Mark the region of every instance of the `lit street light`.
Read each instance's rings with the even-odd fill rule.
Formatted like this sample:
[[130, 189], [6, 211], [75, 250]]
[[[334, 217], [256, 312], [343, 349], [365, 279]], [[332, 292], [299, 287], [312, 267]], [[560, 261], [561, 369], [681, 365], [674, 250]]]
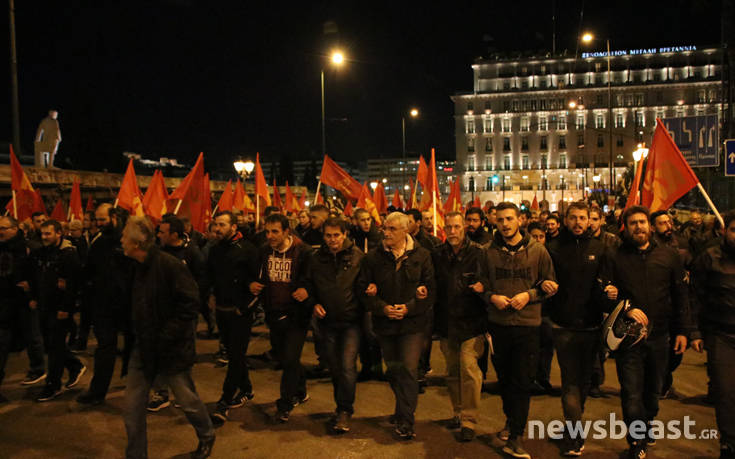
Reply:
[[[325, 116], [325, 95], [324, 70], [322, 67], [321, 74], [321, 108], [322, 148], [322, 152], [323, 158], [326, 154], [326, 139]], [[336, 50], [331, 53], [330, 60], [333, 66], [340, 67], [344, 62], [345, 58], [343, 52]]]
[[253, 170], [255, 165], [252, 160], [248, 160], [244, 161], [242, 159], [239, 159], [233, 163], [233, 165], [238, 174], [243, 178], [244, 182]]
[[[402, 153], [403, 165], [402, 169], [403, 175], [402, 180], [405, 185], [406, 183], [406, 174], [407, 170], [406, 157], [406, 131], [405, 114], [402, 118]], [[409, 115], [413, 118], [418, 117], [419, 113], [418, 109], [414, 108], [409, 110]]]

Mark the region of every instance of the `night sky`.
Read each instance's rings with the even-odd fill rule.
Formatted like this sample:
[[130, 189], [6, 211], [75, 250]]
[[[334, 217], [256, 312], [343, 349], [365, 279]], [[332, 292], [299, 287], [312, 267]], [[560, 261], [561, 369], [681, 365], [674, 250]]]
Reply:
[[[60, 166], [87, 169], [120, 168], [123, 150], [137, 152], [148, 158], [175, 157], [187, 163], [203, 150], [209, 168], [230, 163], [238, 155], [253, 155], [258, 150], [265, 159], [320, 157], [321, 148], [319, 71], [326, 66], [327, 153], [340, 160], [355, 161], [369, 157], [401, 155], [401, 115], [414, 105], [422, 111], [420, 119], [408, 122], [407, 139], [409, 152], [427, 152], [433, 145], [440, 158], [454, 158], [454, 126], [451, 94], [472, 90], [472, 59], [495, 52], [510, 53], [525, 50], [551, 51], [552, 2], [447, 2], [442, 4], [390, 2], [299, 2], [313, 6], [293, 6], [293, 2], [238, 2], [183, 0], [48, 2], [16, 0], [22, 141], [25, 154], [31, 154], [36, 125], [50, 107], [59, 109], [63, 140], [60, 147]], [[557, 51], [574, 55], [579, 30], [592, 30], [600, 37], [611, 37], [613, 49], [677, 45], [717, 45], [720, 41], [720, 1], [680, 1], [661, 2], [557, 0]], [[7, 88], [0, 97], [0, 141], [11, 140], [7, 28], [3, 27], [1, 72]], [[326, 55], [334, 47], [343, 49], [349, 61], [337, 72], [328, 65]], [[7, 24], [7, 7], [3, 7], [3, 24]]]

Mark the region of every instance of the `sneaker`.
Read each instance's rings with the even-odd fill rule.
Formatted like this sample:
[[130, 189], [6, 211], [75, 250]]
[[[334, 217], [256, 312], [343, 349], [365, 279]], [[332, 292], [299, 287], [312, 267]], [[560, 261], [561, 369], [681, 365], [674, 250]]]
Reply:
[[171, 405], [171, 403], [168, 397], [155, 392], [151, 397], [147, 405], [147, 410], [150, 412], [157, 412]]
[[223, 425], [228, 420], [229, 408], [224, 404], [218, 402], [213, 413], [212, 413], [210, 417], [214, 426], [219, 427]]
[[640, 442], [635, 442], [630, 445], [628, 453], [631, 459], [643, 459], [647, 457], [646, 443], [642, 441]]
[[416, 435], [412, 427], [404, 424], [405, 425], [400, 425], [396, 427], [395, 432], [398, 437], [402, 440], [410, 440], [414, 439]]
[[475, 437], [475, 430], [468, 427], [462, 427], [461, 429], [459, 438], [461, 442], [471, 442]]
[[66, 389], [70, 389], [78, 384], [81, 378], [85, 373], [87, 369], [85, 365], [82, 365], [80, 369], [73, 373], [69, 373], [69, 379], [65, 385]]
[[570, 441], [569, 446], [563, 451], [562, 455], [569, 457], [577, 457], [582, 455], [584, 448], [584, 441], [578, 439]]
[[667, 391], [659, 396], [659, 399], [663, 400], [664, 399], [676, 400], [680, 400], [685, 397], [680, 394], [676, 390], [672, 385]]
[[46, 386], [42, 391], [40, 395], [36, 399], [37, 402], [45, 402], [50, 401], [56, 398], [62, 394], [62, 389], [56, 389], [50, 387], [50, 386]]
[[207, 458], [211, 455], [215, 439], [213, 436], [210, 440], [200, 440], [198, 445], [197, 450], [191, 453], [190, 457], [193, 459], [203, 459]]
[[505, 446], [502, 449], [503, 452], [511, 456], [516, 458], [531, 459], [531, 455], [523, 448], [520, 438], [514, 438], [512, 439], [508, 439]]
[[310, 400], [310, 395], [306, 394], [302, 397], [295, 397], [292, 399], [292, 403], [293, 407], [303, 404]]
[[94, 406], [104, 403], [104, 397], [100, 397], [88, 391], [87, 391], [77, 397], [76, 401], [81, 404], [85, 405]]
[[44, 380], [47, 376], [46, 372], [28, 372], [25, 379], [20, 383], [23, 385], [32, 385]]
[[503, 442], [507, 442], [509, 440], [510, 434], [510, 422], [508, 419], [503, 429], [496, 434], [497, 438]]
[[275, 416], [276, 421], [280, 422], [281, 423], [285, 423], [289, 421], [290, 414], [288, 411], [284, 411], [278, 410]]
[[345, 433], [350, 431], [349, 422], [351, 415], [346, 412], [342, 411], [337, 413], [334, 420], [333, 429], [335, 433]]
[[454, 417], [448, 420], [446, 424], [446, 428], [450, 430], [454, 430], [459, 429], [461, 428], [461, 424], [460, 417], [458, 416], [454, 416]]
[[237, 408], [241, 407], [248, 401], [254, 399], [254, 393], [250, 392], [246, 393], [239, 391], [228, 404], [228, 408]]
[[230, 362], [229, 361], [227, 354], [227, 353], [223, 350], [216, 353], [215, 354], [215, 359], [216, 363], [218, 363], [222, 365], [226, 365]]

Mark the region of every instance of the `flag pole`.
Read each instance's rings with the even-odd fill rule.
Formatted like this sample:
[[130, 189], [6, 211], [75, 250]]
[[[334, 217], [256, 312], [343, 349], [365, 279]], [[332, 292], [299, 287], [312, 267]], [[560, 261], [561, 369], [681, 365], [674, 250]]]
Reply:
[[116, 208], [118, 205], [119, 200], [117, 197], [114, 202], [113, 208]]
[[177, 204], [173, 213], [175, 214], [173, 215], [177, 215], [181, 205], [183, 201], [183, 199], [180, 199]]
[[320, 191], [321, 180], [319, 180], [315, 195], [314, 202], [314, 204], [317, 204], [318, 202], [319, 191]]
[[259, 228], [259, 195], [255, 194], [257, 195], [254, 196], [256, 200], [256, 220], [255, 231], [257, 234], [257, 232]]
[[704, 197], [706, 201], [714, 213], [720, 224], [724, 231], [725, 230], [724, 225], [724, 221], [721, 215], [710, 198], [708, 194], [703, 187], [700, 182], [697, 182], [697, 187]]
[[12, 190], [12, 194], [13, 210], [14, 217], [17, 221], [18, 218], [17, 207], [16, 195], [16, 191], [14, 190]]
[[437, 234], [437, 229], [436, 198], [436, 190], [434, 189], [432, 190], [433, 212], [433, 234], [436, 238]]
[[218, 205], [220, 204], [216, 204], [214, 210], [212, 211], [212, 215], [215, 215], [218, 209]]

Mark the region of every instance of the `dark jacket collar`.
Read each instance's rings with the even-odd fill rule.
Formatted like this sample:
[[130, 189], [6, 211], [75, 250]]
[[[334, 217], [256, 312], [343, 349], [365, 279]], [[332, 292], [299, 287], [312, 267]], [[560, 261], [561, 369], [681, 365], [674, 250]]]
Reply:
[[335, 254], [333, 254], [327, 245], [326, 242], [321, 245], [318, 252], [322, 255], [326, 255], [330, 256], [334, 255], [339, 256], [346, 252], [350, 251], [354, 244], [348, 236], [344, 241], [342, 246], [339, 251]]
[[[493, 238], [493, 243], [492, 245], [499, 249], [503, 249], [504, 248], [509, 250], [512, 248], [505, 241], [500, 230], [497, 230]], [[518, 246], [519, 250], [524, 248], [528, 246], [531, 241], [531, 238], [529, 234], [524, 232], [524, 230], [520, 229], [519, 230], [521, 233], [522, 237], [521, 241]]]

